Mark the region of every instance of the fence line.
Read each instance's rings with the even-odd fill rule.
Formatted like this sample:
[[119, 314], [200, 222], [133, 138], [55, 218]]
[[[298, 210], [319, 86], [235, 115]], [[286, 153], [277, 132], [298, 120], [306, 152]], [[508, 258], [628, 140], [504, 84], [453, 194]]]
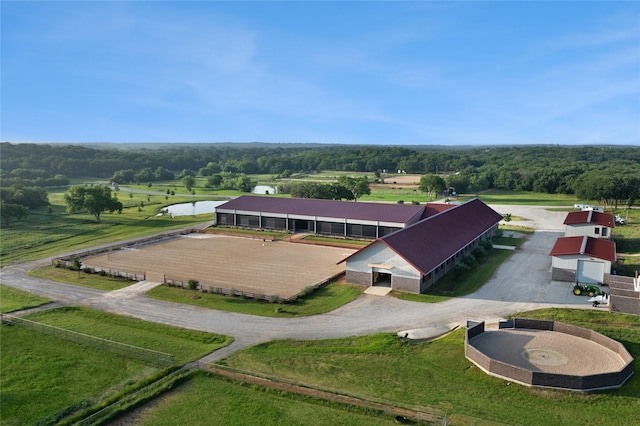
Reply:
[[169, 374], [131, 394], [127, 395], [110, 405], [97, 412], [90, 415], [75, 423], [74, 426], [87, 426], [97, 424], [101, 424], [106, 421], [113, 418], [116, 414], [124, 413], [127, 408], [143, 403], [166, 390], [170, 389], [175, 383], [184, 379], [192, 374], [193, 370], [187, 367], [182, 368]]
[[447, 424], [447, 414], [443, 411], [427, 407], [423, 407], [400, 404], [378, 399], [372, 400], [361, 396], [345, 394], [335, 390], [296, 382], [284, 378], [266, 375], [257, 375], [253, 373], [218, 364], [204, 364], [198, 361], [197, 368], [225, 377], [251, 384], [255, 384], [269, 388], [280, 390], [348, 405], [358, 406], [368, 410], [372, 410], [399, 417], [411, 418], [418, 421], [426, 421], [430, 423]]
[[[122, 278], [133, 281], [146, 281], [146, 272], [141, 273], [124, 271], [115, 270], [89, 266], [82, 266], [78, 272], [93, 274], [96, 274], [102, 276]], [[61, 259], [52, 259], [52, 266], [57, 267], [63, 267], [67, 269], [73, 269], [73, 261]]]
[[[258, 293], [244, 291], [231, 288], [212, 286], [206, 284], [199, 283], [196, 290], [205, 293], [217, 294], [225, 296], [238, 297], [267, 301], [276, 304], [285, 304], [292, 303], [306, 296], [327, 285], [344, 272], [342, 272], [315, 284], [304, 287], [302, 291], [288, 298], [284, 298], [277, 295], [269, 295]], [[176, 279], [167, 278], [165, 275], [163, 284], [173, 287], [178, 287], [184, 289], [189, 289], [188, 281], [184, 281]]]
[[168, 367], [174, 364], [174, 356], [171, 354], [148, 349], [113, 341], [77, 332], [68, 330], [18, 317], [5, 314], [0, 314], [0, 321], [4, 324], [10, 324], [22, 328], [63, 339], [87, 346], [114, 353], [127, 357], [139, 360], [159, 368], [163, 368]]

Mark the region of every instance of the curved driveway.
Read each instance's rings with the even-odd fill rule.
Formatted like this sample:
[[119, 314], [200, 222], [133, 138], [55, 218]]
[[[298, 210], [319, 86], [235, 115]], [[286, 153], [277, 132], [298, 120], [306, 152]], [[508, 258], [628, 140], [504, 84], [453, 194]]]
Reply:
[[50, 281], [27, 276], [25, 272], [51, 260], [40, 261], [5, 267], [0, 272], [0, 280], [3, 284], [47, 297], [66, 304], [74, 304], [169, 325], [230, 335], [235, 339], [233, 344], [206, 357], [205, 362], [220, 359], [239, 349], [262, 342], [280, 338], [319, 339], [443, 326], [450, 323], [466, 324], [467, 319], [494, 322], [499, 318], [516, 312], [548, 307], [589, 307], [585, 299], [571, 295], [571, 283], [551, 282], [549, 253], [556, 239], [563, 234], [565, 213], [550, 212], [541, 207], [507, 206], [491, 205], [498, 213], [507, 213], [528, 219], [521, 224], [535, 228], [536, 232], [505, 262], [482, 288], [470, 295], [435, 304], [404, 301], [391, 297], [364, 295], [352, 302], [326, 314], [294, 319], [271, 318], [219, 311], [152, 299], [141, 293], [117, 291], [107, 292]]

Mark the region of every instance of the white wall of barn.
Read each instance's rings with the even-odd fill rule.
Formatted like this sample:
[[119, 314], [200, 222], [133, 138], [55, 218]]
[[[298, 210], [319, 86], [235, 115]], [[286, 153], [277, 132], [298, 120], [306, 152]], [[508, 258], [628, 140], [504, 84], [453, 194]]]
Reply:
[[346, 261], [346, 270], [358, 272], [371, 272], [372, 268], [369, 264], [379, 264], [393, 267], [387, 271], [395, 276], [401, 277], [418, 279], [421, 277], [421, 273], [395, 252], [381, 242], [376, 242], [360, 252], [356, 254]]
[[611, 271], [611, 262], [606, 260], [601, 259], [589, 256], [581, 255], [568, 255], [563, 257], [555, 256], [552, 257], [552, 267], [562, 269], [573, 270], [573, 271], [577, 270], [578, 264], [578, 260], [596, 261], [597, 262], [604, 263], [604, 269], [607, 274]]

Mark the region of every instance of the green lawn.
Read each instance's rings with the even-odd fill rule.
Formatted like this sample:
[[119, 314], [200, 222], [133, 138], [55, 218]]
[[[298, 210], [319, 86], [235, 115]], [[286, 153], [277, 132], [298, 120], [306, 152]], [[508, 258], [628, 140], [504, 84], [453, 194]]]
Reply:
[[[488, 253], [486, 257], [478, 261], [477, 265], [467, 272], [458, 277], [453, 270], [443, 277], [421, 294], [417, 294], [397, 291], [392, 291], [393, 295], [401, 299], [421, 302], [434, 303], [445, 301], [453, 297], [458, 297], [472, 293], [480, 288], [489, 280], [496, 270], [513, 252], [512, 250], [500, 249], [491, 249]], [[522, 239], [512, 238], [501, 240], [516, 245]]]
[[3, 395], [0, 399], [1, 425], [12, 425], [31, 424], [60, 410], [101, 393], [106, 395], [120, 391], [125, 388], [129, 380], [138, 380], [156, 371], [138, 361], [67, 341], [62, 341], [54, 337], [12, 326], [0, 325], [2, 372], [0, 383]]
[[154, 350], [173, 354], [176, 365], [181, 365], [199, 358], [231, 343], [233, 339], [227, 336], [178, 328], [159, 324], [142, 321], [132, 318], [84, 308], [74, 307], [63, 307], [34, 313], [24, 317], [30, 320], [106, 339]]
[[[2, 325], [0, 329], [0, 351], [2, 363], [0, 410], [2, 414], [1, 425], [30, 424], [81, 400], [101, 394], [103, 398], [118, 392], [144, 378], [158, 372], [158, 370], [121, 356], [14, 326]], [[42, 311], [25, 316], [27, 319], [90, 335], [145, 348], [173, 354], [177, 366], [192, 361], [230, 343], [232, 339], [226, 336], [165, 326], [83, 308], [66, 307]], [[3, 297], [6, 289], [1, 287]], [[9, 291], [9, 297], [16, 299]]]
[[359, 247], [365, 246], [371, 243], [371, 241], [367, 241], [346, 239], [341, 239], [333, 238], [310, 235], [304, 238], [305, 241], [309, 241], [325, 243], [334, 244], [346, 244], [356, 246], [361, 246]]
[[200, 373], [149, 408], [142, 413], [136, 424], [147, 426], [172, 426], [180, 424], [193, 426], [226, 425], [254, 425], [258, 426], [281, 425], [332, 426], [370, 425], [393, 424], [393, 418], [368, 415], [359, 410], [339, 408], [322, 401], [318, 401], [230, 381], [210, 376], [204, 373]]
[[103, 214], [101, 222], [96, 222], [92, 216], [85, 214], [66, 214], [62, 205], [54, 205], [52, 214], [43, 209], [32, 210], [27, 219], [13, 222], [9, 228], [2, 227], [2, 243], [0, 247], [0, 265], [5, 266], [13, 263], [39, 259], [64, 253], [74, 250], [160, 232], [166, 230], [186, 227], [212, 219], [211, 215], [172, 217], [155, 215], [161, 204], [147, 205], [139, 212], [137, 207], [125, 208], [122, 214]]
[[53, 266], [46, 267], [34, 270], [28, 272], [28, 275], [32, 276], [75, 285], [109, 291], [120, 289], [133, 284], [131, 280], [112, 278], [95, 274], [88, 274], [84, 272], [72, 271], [65, 268], [57, 268]]
[[[439, 340], [414, 344], [401, 342], [393, 333], [319, 341], [276, 341], [258, 345], [235, 354], [226, 360], [226, 364], [241, 369], [284, 378], [302, 383], [340, 390], [347, 393], [417, 405], [423, 405], [446, 411], [452, 424], [472, 424], [468, 421], [456, 423], [456, 416], [460, 415], [509, 424], [543, 425], [554, 424], [570, 425], [633, 424], [637, 422], [640, 409], [640, 378], [637, 373], [619, 390], [586, 393], [530, 388], [506, 382], [488, 375], [472, 365], [464, 356], [464, 330], [460, 329]], [[543, 310], [522, 315], [546, 318], [560, 317], [562, 321], [592, 328], [622, 342], [637, 360], [640, 355], [640, 317], [598, 311]]]
[[352, 301], [362, 293], [363, 287], [336, 283], [332, 283], [291, 304], [277, 304], [252, 300], [206, 293], [198, 293], [199, 299], [193, 299], [194, 291], [166, 286], [160, 286], [153, 289], [148, 293], [149, 297], [213, 309], [263, 316], [286, 318], [314, 315], [328, 312]]
[[51, 300], [43, 297], [9, 287], [4, 285], [0, 285], [0, 313], [7, 313], [37, 307], [51, 302]]
[[[572, 206], [576, 203], [586, 203], [587, 201], [577, 199], [574, 195], [560, 194], [551, 194], [520, 191], [515, 191], [499, 190], [492, 189], [483, 192], [476, 197], [488, 204], [503, 204], [526, 205], [561, 206]], [[461, 194], [458, 201], [465, 201], [476, 196], [475, 194]]]

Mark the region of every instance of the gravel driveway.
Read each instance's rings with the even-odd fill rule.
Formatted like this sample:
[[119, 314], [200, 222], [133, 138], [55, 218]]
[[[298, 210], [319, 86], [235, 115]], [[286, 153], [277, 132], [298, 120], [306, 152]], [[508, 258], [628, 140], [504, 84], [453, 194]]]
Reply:
[[562, 236], [564, 229], [562, 223], [567, 213], [549, 212], [540, 207], [507, 206], [491, 205], [498, 212], [526, 218], [522, 225], [533, 227], [537, 230], [498, 270], [494, 276], [479, 290], [471, 295], [435, 304], [404, 301], [391, 297], [364, 295], [351, 303], [326, 314], [294, 319], [269, 318], [212, 310], [147, 298], [144, 294], [136, 293], [127, 297], [105, 297], [105, 292], [29, 277], [24, 272], [43, 262], [36, 262], [6, 267], [0, 271], [0, 280], [3, 284], [41, 295], [65, 303], [80, 305], [169, 325], [218, 333], [233, 336], [235, 340], [233, 344], [206, 357], [205, 362], [220, 359], [235, 351], [257, 343], [281, 338], [320, 339], [441, 326], [453, 323], [466, 325], [467, 319], [496, 323], [497, 319], [516, 312], [548, 307], [571, 307], [590, 308], [585, 299], [571, 295], [571, 283], [551, 282], [549, 253], [557, 237]]

